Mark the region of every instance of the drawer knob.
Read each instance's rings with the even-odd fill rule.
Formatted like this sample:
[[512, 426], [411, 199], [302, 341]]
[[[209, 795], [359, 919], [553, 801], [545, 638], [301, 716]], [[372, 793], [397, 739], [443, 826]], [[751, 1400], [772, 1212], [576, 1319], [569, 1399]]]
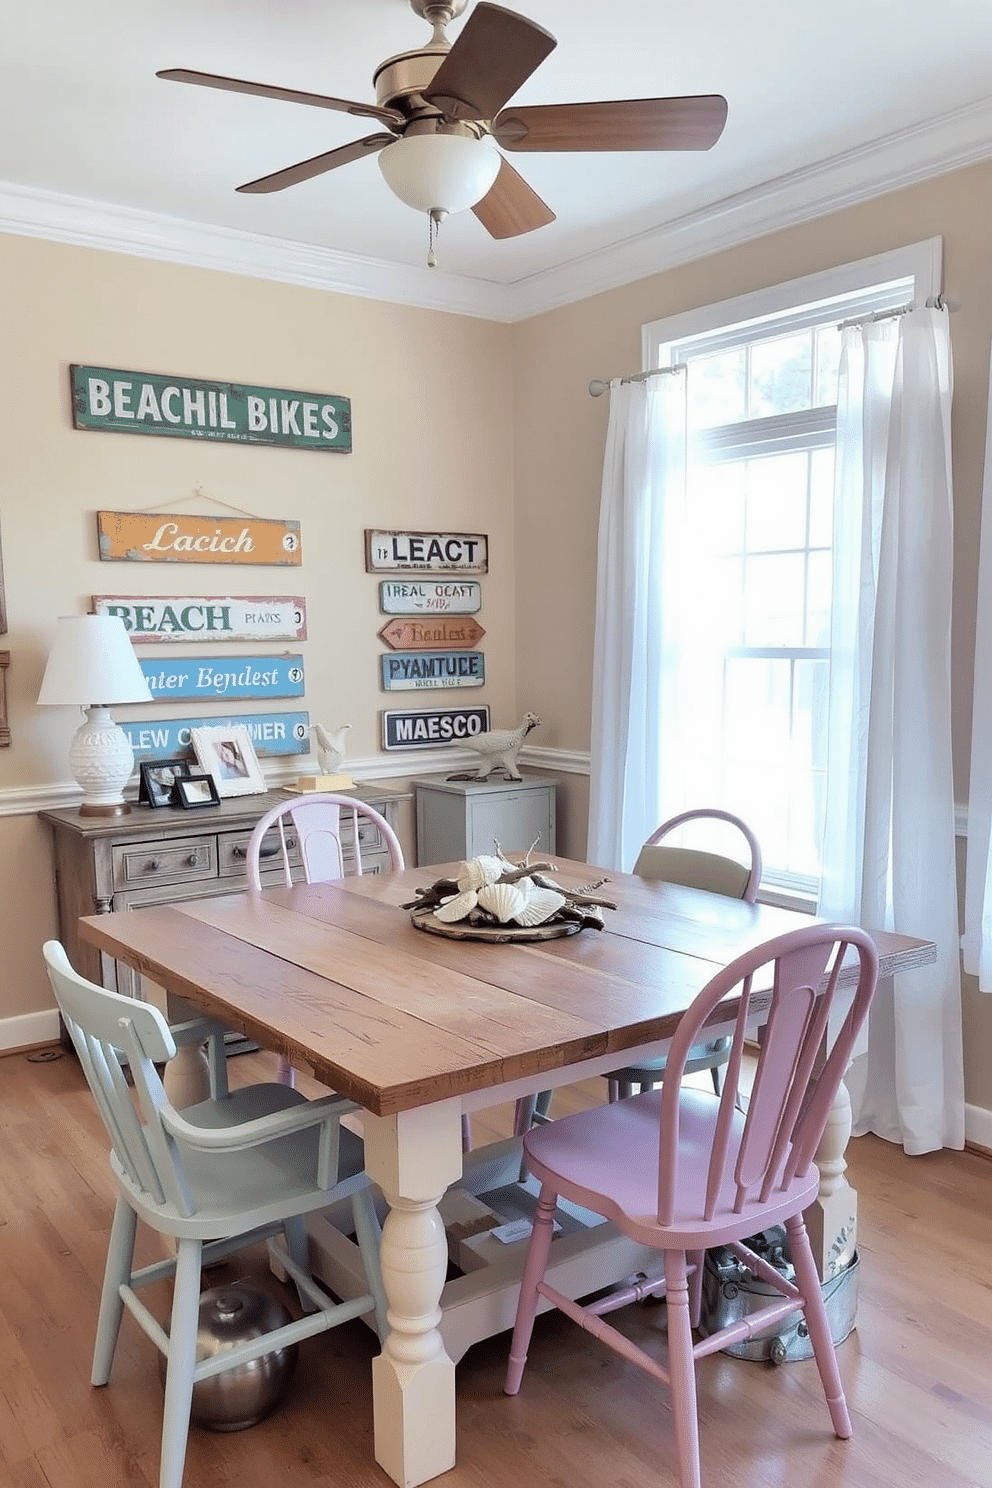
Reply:
[[187, 859], [188, 866], [195, 867], [199, 865], [199, 857], [197, 853], [193, 851]]
[[148, 871], [157, 872], [163, 867], [163, 860], [160, 858], [153, 858], [148, 865]]

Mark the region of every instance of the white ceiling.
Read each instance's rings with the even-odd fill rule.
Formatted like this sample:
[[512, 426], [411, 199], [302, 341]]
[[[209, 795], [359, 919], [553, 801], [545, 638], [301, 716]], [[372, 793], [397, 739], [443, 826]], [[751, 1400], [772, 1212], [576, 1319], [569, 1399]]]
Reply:
[[721, 91], [729, 101], [728, 126], [712, 151], [692, 154], [515, 155], [511, 161], [558, 215], [553, 225], [513, 240], [494, 242], [470, 212], [447, 220], [438, 243], [440, 268], [427, 273], [427, 221], [392, 198], [372, 157], [270, 196], [236, 196], [236, 185], [373, 131], [378, 125], [348, 115], [157, 80], [156, 69], [180, 66], [373, 102], [372, 72], [385, 57], [426, 43], [431, 32], [403, 0], [32, 0], [0, 0], [0, 227], [96, 242], [103, 232], [148, 253], [186, 242], [190, 258], [229, 255], [281, 261], [312, 281], [330, 264], [335, 285], [373, 293], [375, 281], [391, 279], [396, 295], [507, 317], [637, 276], [674, 260], [953, 166], [992, 155], [992, 3], [988, 0], [680, 0], [508, 0], [558, 37], [558, 47], [516, 95], [517, 102], [545, 103]]

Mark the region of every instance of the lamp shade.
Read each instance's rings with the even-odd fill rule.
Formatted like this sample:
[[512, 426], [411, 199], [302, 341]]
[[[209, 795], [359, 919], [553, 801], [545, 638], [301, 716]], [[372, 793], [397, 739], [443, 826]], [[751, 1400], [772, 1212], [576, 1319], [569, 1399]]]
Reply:
[[407, 205], [419, 211], [449, 213], [465, 210], [482, 200], [494, 183], [500, 170], [501, 158], [490, 138], [477, 139], [460, 135], [434, 133], [403, 136], [377, 155], [381, 171], [387, 184], [396, 196]]
[[152, 696], [120, 616], [101, 615], [59, 617], [38, 700], [39, 704], [93, 706], [152, 701]]

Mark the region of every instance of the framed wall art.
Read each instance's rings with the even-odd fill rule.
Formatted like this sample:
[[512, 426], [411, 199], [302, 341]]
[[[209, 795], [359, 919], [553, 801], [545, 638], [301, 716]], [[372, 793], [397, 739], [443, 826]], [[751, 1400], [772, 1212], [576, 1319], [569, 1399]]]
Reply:
[[213, 777], [219, 796], [223, 798], [265, 792], [266, 786], [246, 725], [225, 725], [223, 726], [195, 728], [191, 731], [192, 745], [201, 770]]

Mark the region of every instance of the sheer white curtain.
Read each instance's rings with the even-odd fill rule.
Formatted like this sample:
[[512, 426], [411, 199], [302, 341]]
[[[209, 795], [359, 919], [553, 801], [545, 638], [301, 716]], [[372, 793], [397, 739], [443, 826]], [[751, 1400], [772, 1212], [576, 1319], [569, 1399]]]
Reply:
[[978, 977], [980, 990], [992, 993], [992, 368], [990, 364], [990, 379], [977, 606], [970, 783], [969, 789], [965, 899], [965, 931], [962, 944], [965, 971]]
[[964, 1145], [964, 1111], [953, 797], [950, 740], [950, 640], [952, 539], [950, 415], [952, 374], [946, 312], [922, 308], [893, 321], [846, 330], [841, 362], [838, 409], [828, 760], [820, 915], [931, 939], [938, 945], [936, 965], [901, 974], [880, 986], [870, 1016], [866, 1050], [854, 1060], [848, 1078], [856, 1133], [872, 1131], [914, 1153]]
[[663, 692], [672, 669], [664, 667], [664, 648], [673, 645], [672, 622], [678, 610], [677, 594], [660, 582], [665, 550], [675, 541], [685, 505], [686, 431], [685, 372], [681, 370], [629, 383], [612, 383], [600, 512], [592, 703], [589, 859], [598, 865], [629, 871], [648, 832], [659, 823], [659, 781], [660, 737], [665, 711]]

